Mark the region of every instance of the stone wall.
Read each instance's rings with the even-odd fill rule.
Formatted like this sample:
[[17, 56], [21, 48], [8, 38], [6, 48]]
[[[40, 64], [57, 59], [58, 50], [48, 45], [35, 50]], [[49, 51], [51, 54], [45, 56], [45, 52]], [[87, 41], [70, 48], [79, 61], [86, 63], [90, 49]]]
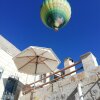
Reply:
[[[90, 72], [93, 73], [93, 72], [95, 73], [90, 76], [88, 78], [85, 72], [83, 72], [81, 73], [68, 78], [62, 79], [52, 84], [50, 84], [47, 86], [46, 87], [35, 90], [33, 94], [33, 100], [100, 100], [100, 75], [97, 73], [100, 72], [100, 67], [99, 67], [94, 70]], [[82, 91], [82, 95], [81, 96], [79, 95], [78, 84], [80, 83], [83, 85], [80, 87]], [[23, 100], [27, 100], [25, 99], [20, 99]], [[27, 95], [26, 96], [27, 98]]]
[[[19, 100], [100, 100], [100, 66], [99, 68], [98, 64], [96, 60], [96, 57], [90, 52], [87, 53], [81, 56], [82, 65], [80, 66], [83, 66], [84, 71], [77, 74], [71, 75], [70, 75], [55, 82], [47, 85], [42, 88], [37, 89], [35, 90], [31, 93], [29, 93], [21, 97]], [[69, 61], [68, 60], [66, 65], [70, 66], [69, 65]], [[70, 72], [71, 72], [71, 70], [67, 71]]]

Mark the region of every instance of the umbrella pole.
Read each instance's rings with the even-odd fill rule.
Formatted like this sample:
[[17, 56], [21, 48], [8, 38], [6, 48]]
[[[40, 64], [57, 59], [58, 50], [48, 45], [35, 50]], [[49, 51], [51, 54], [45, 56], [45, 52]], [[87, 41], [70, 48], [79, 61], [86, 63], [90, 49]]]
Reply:
[[[35, 90], [35, 86], [36, 76], [37, 68], [38, 60], [39, 56], [37, 56], [36, 65], [35, 72], [34, 83], [34, 88]], [[33, 93], [31, 96], [32, 99], [33, 95]]]
[[38, 60], [39, 56], [38, 55], [36, 61], [36, 66], [35, 73], [36, 75], [37, 68]]
[[[31, 93], [30, 100], [33, 100], [33, 96], [34, 96], [32, 91]], [[34, 76], [34, 82], [36, 81], [36, 76]], [[33, 87], [35, 90], [35, 83], [34, 83], [34, 87]], [[36, 74], [36, 73], [35, 72], [35, 74]]]
[[[37, 81], [36, 80], [36, 76], [37, 68], [38, 60], [39, 56], [37, 56], [36, 63], [35, 73], [34, 82]], [[35, 82], [34, 84], [34, 88], [35, 86]]]
[[37, 68], [37, 64], [38, 64], [36, 61], [36, 65], [35, 74], [36, 75]]
[[[34, 83], [36, 80], [36, 74], [38, 61], [38, 56], [37, 58], [35, 71]], [[34, 89], [35, 87], [35, 82], [34, 84]]]
[[[34, 79], [34, 88], [35, 90], [35, 86], [36, 76], [37, 66], [38, 62], [38, 58], [37, 56], [36, 66]], [[31, 95], [30, 100], [34, 99], [33, 98], [33, 93], [31, 91]]]
[[27, 73], [26, 80], [26, 85], [28, 80], [28, 75]]

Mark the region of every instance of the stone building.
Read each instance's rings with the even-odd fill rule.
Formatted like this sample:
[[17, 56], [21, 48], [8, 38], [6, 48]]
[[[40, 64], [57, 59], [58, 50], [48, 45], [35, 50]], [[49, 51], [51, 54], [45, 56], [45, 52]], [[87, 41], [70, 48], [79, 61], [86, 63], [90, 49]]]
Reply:
[[[83, 67], [76, 69], [76, 73], [72, 70], [70, 70], [71, 64], [72, 64], [75, 70], [75, 65], [77, 65], [77, 64], [74, 65], [72, 60], [68, 58], [66, 59], [65, 60], [66, 69], [67, 67], [68, 69], [69, 70], [64, 73], [67, 75], [66, 77], [59, 80], [54, 83], [50, 84], [47, 86], [46, 87], [37, 89], [36, 92], [33, 93], [33, 100], [100, 100], [100, 68], [98, 64], [95, 56], [90, 52], [89, 52], [85, 54], [80, 57], [81, 64], [80, 62], [80, 64], [78, 63], [78, 68], [79, 66], [79, 65]], [[82, 69], [81, 68], [85, 69], [81, 72], [78, 72], [77, 74], [77, 70], [80, 69]], [[30, 95], [30, 93], [29, 93], [25, 95], [24, 95], [22, 99], [20, 100], [24, 100], [23, 98], [28, 95]], [[72, 73], [73, 71], [74, 75]], [[71, 74], [68, 74], [69, 73]]]
[[[24, 95], [22, 93], [22, 89], [25, 84], [28, 84], [34, 81], [34, 76], [32, 75], [27, 75], [23, 73], [18, 72], [18, 71], [14, 62], [12, 58], [21, 52], [19, 49], [18, 49], [3, 37], [0, 34], [0, 100], [100, 100], [100, 68], [98, 64], [95, 56], [90, 52], [89, 52], [85, 54], [80, 57], [80, 63], [73, 62], [73, 60], [69, 58], [65, 59], [64, 66], [67, 69], [63, 75], [60, 73], [57, 80], [49, 82], [51, 80], [48, 80], [48, 86], [47, 84], [45, 87], [44, 81], [38, 85], [43, 84], [44, 84], [42, 87], [38, 88], [34, 91], [29, 92]], [[83, 72], [77, 71], [81, 69], [80, 68], [76, 69], [77, 67], [77, 65], [83, 68]], [[40, 76], [36, 76], [36, 80], [40, 79]], [[45, 82], [47, 82], [46, 80]]]

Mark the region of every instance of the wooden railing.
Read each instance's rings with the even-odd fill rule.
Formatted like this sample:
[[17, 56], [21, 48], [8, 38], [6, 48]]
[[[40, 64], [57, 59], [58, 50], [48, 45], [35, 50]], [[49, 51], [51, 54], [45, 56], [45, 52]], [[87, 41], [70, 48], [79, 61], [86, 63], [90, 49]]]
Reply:
[[60, 76], [54, 79], [49, 82], [43, 84], [39, 86], [32, 88], [31, 85], [34, 84], [35, 84], [42, 81], [43, 80], [48, 78], [60, 72], [62, 72], [70, 68], [72, 68], [72, 67], [77, 65], [81, 63], [81, 61], [79, 61], [69, 66], [67, 66], [67, 67], [62, 69], [58, 71], [53, 73], [53, 74], [46, 76], [48, 77], [42, 78], [42, 79], [32, 83], [25, 85], [23, 89], [23, 93], [24, 95], [34, 90], [42, 87], [46, 85], [54, 82], [55, 81], [59, 80], [60, 78], [64, 78], [64, 77], [76, 72], [84, 68], [82, 67], [81, 67], [67, 74], [63, 75]]

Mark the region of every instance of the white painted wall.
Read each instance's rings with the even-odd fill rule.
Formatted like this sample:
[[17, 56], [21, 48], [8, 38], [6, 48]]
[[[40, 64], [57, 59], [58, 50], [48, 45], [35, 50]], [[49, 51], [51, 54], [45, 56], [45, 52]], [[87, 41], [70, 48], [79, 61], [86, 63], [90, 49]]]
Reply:
[[[64, 66], [65, 68], [70, 66], [71, 65], [75, 63], [70, 59], [69, 58], [65, 59], [64, 64]], [[67, 74], [73, 71], [75, 71], [75, 66], [73, 66], [73, 67], [66, 70], [65, 69], [65, 74]], [[70, 75], [69, 76], [75, 75], [76, 73], [77, 72], [73, 73]], [[68, 76], [67, 75], [67, 77], [68, 77]]]
[[96, 68], [97, 66], [98, 68], [98, 63], [95, 56], [90, 52], [87, 53], [81, 56], [82, 63], [83, 65], [84, 71], [88, 73], [90, 71]]
[[4, 70], [4, 71], [0, 80], [0, 97], [1, 99], [4, 89], [4, 84], [5, 80], [3, 83], [3, 80], [8, 78], [9, 76], [14, 75], [17, 71], [17, 70], [14, 63], [13, 64], [12, 57], [11, 56], [6, 53], [6, 52], [1, 49], [0, 50], [0, 65]]
[[[24, 84], [28, 84], [32, 82], [34, 82], [34, 76], [25, 74], [23, 73], [19, 73], [17, 69], [15, 64], [14, 63], [12, 59], [12, 56], [9, 55], [4, 51], [0, 48], [0, 65], [4, 70], [4, 71], [0, 80], [0, 97], [1, 99], [4, 91], [4, 87], [5, 89], [4, 82], [6, 85], [6, 81], [3, 81], [3, 80], [8, 78], [9, 76], [14, 75], [18, 76], [19, 77], [19, 81], [23, 83]], [[39, 78], [39, 76], [36, 76], [36, 80], [40, 79]]]
[[1, 35], [0, 36], [0, 48], [13, 57], [20, 53], [21, 51], [12, 44], [6, 39]]

